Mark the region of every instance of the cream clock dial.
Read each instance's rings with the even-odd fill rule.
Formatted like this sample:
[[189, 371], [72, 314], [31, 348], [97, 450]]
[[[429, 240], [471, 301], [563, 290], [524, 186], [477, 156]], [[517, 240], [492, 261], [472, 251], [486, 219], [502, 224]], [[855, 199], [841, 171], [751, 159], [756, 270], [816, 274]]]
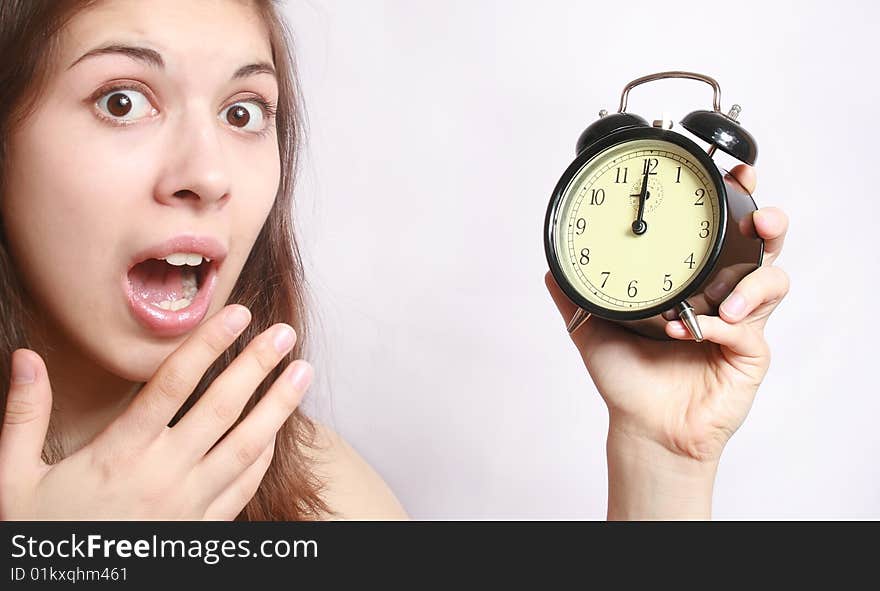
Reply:
[[570, 284], [588, 300], [605, 309], [625, 312], [652, 308], [667, 301], [675, 304], [676, 298], [702, 271], [716, 242], [721, 223], [717, 192], [706, 167], [680, 145], [657, 139], [640, 139], [619, 144], [606, 149], [587, 161], [575, 174], [564, 191], [554, 233], [560, 269]]

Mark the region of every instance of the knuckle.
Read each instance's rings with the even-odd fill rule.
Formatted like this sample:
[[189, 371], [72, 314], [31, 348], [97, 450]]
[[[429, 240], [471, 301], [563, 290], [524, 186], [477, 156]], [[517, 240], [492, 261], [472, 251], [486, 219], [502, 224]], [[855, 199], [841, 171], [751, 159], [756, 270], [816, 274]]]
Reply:
[[89, 464], [98, 481], [105, 485], [113, 480], [119, 473], [119, 468], [125, 464], [120, 464], [116, 455], [111, 453], [91, 453], [89, 456]]
[[189, 381], [181, 368], [175, 365], [170, 365], [162, 370], [157, 377], [156, 389], [161, 396], [167, 400], [173, 402], [178, 402], [189, 394]]
[[259, 369], [263, 374], [268, 374], [277, 364], [279, 360], [279, 355], [275, 350], [268, 335], [267, 338], [260, 339], [260, 341], [254, 344], [254, 348], [252, 352], [252, 356], [256, 362]]
[[762, 266], [743, 281], [742, 285], [744, 290], [751, 294], [753, 298], [760, 296], [761, 292], [766, 291], [767, 286], [775, 283], [776, 267], [764, 267]]
[[774, 266], [763, 269], [763, 279], [760, 286], [761, 295], [763, 300], [771, 300], [775, 301], [780, 299], [788, 293], [790, 282], [788, 275], [783, 269]]
[[227, 341], [220, 334], [220, 330], [211, 330], [199, 333], [198, 340], [199, 344], [210, 353], [213, 358], [219, 357], [227, 349], [228, 345]]
[[[37, 420], [40, 415], [38, 406], [26, 395], [23, 396], [13, 396], [8, 398], [5, 413], [3, 419], [4, 424], [13, 425], [25, 424]], [[25, 394], [29, 388], [21, 387]]]
[[779, 271], [778, 272], [780, 282], [781, 290], [781, 295], [784, 296], [789, 292], [791, 283], [790, 277], [787, 272], [780, 268], [776, 267]]
[[240, 409], [236, 405], [229, 402], [220, 400], [212, 403], [211, 406], [212, 411], [216, 419], [222, 424], [231, 424], [240, 413]]
[[235, 455], [235, 459], [241, 467], [246, 468], [254, 464], [263, 455], [264, 449], [263, 447], [254, 442], [248, 442], [240, 445], [237, 449]]

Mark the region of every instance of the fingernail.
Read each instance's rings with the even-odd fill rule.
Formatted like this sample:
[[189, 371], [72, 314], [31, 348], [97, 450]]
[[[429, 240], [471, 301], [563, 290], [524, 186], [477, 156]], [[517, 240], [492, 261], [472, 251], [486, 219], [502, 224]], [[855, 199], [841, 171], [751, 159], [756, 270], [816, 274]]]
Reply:
[[237, 306], [227, 312], [224, 321], [226, 328], [232, 334], [236, 334], [242, 330], [248, 323], [250, 319], [250, 312], [244, 307]]
[[292, 328], [287, 325], [282, 325], [276, 329], [276, 333], [273, 340], [273, 343], [278, 353], [286, 353], [293, 345], [295, 338], [295, 334]]
[[311, 381], [313, 373], [311, 365], [307, 363], [297, 363], [290, 373], [289, 378], [293, 386], [298, 390], [303, 390], [307, 388]]
[[25, 359], [25, 356], [21, 354], [17, 354], [13, 356], [12, 373], [12, 383], [25, 384], [35, 382], [36, 376], [36, 369], [29, 360]]
[[722, 303], [721, 307], [725, 314], [732, 318], [738, 317], [743, 311], [745, 307], [745, 300], [739, 293], [733, 293]]

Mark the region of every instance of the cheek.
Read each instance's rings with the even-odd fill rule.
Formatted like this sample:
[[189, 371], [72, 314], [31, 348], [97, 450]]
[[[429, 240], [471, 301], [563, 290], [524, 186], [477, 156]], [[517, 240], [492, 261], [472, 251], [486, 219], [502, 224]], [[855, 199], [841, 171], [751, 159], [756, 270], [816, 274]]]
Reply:
[[230, 259], [240, 261], [235, 271], [236, 279], [271, 211], [276, 198], [280, 182], [280, 165], [277, 147], [261, 146], [258, 156], [242, 154], [241, 163], [248, 163], [247, 167], [238, 167], [234, 181], [239, 190], [229, 202], [230, 236]]
[[[128, 171], [96, 160], [100, 153], [93, 150], [87, 138], [74, 129], [58, 126], [50, 119], [37, 118], [15, 138], [8, 189], [4, 197], [3, 217], [8, 231], [12, 254], [24, 276], [24, 283], [45, 297], [56, 292], [63, 293], [65, 298], [72, 300], [88, 289], [88, 281], [96, 281], [103, 263], [113, 260], [113, 244], [118, 244], [125, 207], [118, 196], [125, 185]], [[69, 149], [74, 144], [78, 149]]]
[[51, 342], [70, 339], [74, 347], [117, 375], [128, 377], [141, 373], [135, 367], [134, 359], [126, 361], [123, 354], [128, 326], [120, 295], [121, 257], [119, 249], [131, 224], [132, 208], [125, 200], [125, 189], [141, 182], [132, 166], [115, 157], [108, 158], [101, 146], [71, 127], [66, 128], [51, 120], [36, 118], [16, 136], [11, 152], [9, 184], [3, 198], [3, 221], [6, 226], [11, 257]]

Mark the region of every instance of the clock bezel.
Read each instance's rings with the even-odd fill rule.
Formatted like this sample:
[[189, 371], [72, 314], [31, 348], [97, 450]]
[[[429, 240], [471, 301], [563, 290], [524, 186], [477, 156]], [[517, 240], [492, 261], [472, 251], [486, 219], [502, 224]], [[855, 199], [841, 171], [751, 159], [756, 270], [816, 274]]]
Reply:
[[[726, 232], [728, 214], [727, 205], [727, 192], [720, 171], [710, 156], [693, 141], [679, 133], [652, 127], [630, 127], [612, 133], [588, 146], [576, 157], [564, 172], [553, 191], [545, 218], [544, 243], [548, 265], [561, 289], [571, 300], [583, 309], [600, 317], [612, 320], [637, 320], [651, 317], [666, 311], [687, 298], [706, 280], [714, 268], [722, 249]], [[684, 149], [705, 167], [714, 186], [719, 210], [719, 226], [714, 243], [710, 249], [706, 263], [688, 284], [674, 296], [650, 307], [631, 311], [611, 309], [600, 306], [584, 297], [569, 281], [563, 271], [556, 250], [556, 237], [557, 219], [566, 190], [579, 171], [588, 163], [602, 152], [610, 148], [629, 141], [648, 139], [667, 141]]]

